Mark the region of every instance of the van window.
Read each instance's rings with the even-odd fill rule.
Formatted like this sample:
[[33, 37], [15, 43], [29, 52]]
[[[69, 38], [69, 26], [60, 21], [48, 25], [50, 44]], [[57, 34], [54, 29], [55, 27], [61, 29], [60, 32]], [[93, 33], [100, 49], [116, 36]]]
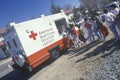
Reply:
[[11, 49], [11, 46], [9, 42], [7, 42], [9, 49]]
[[14, 42], [15, 47], [17, 47], [17, 44], [14, 38], [13, 40], [13, 44]]
[[55, 22], [56, 27], [57, 26], [58, 31], [60, 35], [65, 31], [67, 31], [68, 27], [65, 19], [63, 18], [64, 19], [60, 19], [56, 21]]

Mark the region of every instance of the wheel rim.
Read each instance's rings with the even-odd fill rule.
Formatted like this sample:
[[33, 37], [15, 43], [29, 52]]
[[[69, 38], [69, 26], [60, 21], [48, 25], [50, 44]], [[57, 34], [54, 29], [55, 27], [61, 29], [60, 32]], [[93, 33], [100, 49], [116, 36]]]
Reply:
[[52, 58], [57, 59], [59, 56], [59, 52], [57, 51], [53, 51], [52, 54]]

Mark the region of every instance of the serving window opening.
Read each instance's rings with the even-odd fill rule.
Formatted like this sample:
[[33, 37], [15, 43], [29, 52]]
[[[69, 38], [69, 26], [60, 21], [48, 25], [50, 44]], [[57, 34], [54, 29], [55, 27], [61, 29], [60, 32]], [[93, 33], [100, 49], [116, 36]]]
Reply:
[[61, 35], [68, 30], [67, 22], [66, 22], [65, 18], [61, 18], [63, 19], [60, 19], [56, 21], [55, 22], [55, 26], [56, 24], [59, 34]]

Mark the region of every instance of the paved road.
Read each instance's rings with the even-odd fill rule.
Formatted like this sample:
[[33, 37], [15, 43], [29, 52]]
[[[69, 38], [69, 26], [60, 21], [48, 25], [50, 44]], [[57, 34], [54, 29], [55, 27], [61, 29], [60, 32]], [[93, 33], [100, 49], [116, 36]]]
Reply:
[[[26, 74], [20, 71], [16, 70], [15, 71], [12, 67], [8, 66], [13, 64], [13, 62], [11, 60], [10, 61], [6, 62], [8, 61], [2, 61], [0, 64], [0, 80], [27, 80], [34, 76], [34, 75], [46, 66], [50, 64], [52, 62], [48, 61], [47, 63], [47, 61], [44, 63], [42, 63], [44, 64], [35, 69], [32, 73]], [[35, 80], [35, 79], [34, 78], [34, 80]]]

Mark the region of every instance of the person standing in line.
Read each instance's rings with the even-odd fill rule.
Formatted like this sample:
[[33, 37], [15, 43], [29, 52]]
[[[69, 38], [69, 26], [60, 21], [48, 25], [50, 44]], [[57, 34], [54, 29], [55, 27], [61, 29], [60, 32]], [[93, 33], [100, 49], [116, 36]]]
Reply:
[[115, 38], [115, 41], [119, 41], [120, 40], [119, 37], [115, 24], [115, 15], [112, 13], [107, 10], [109, 9], [104, 9], [103, 11], [105, 15], [105, 21], [107, 24], [109, 28], [113, 33]]
[[111, 7], [112, 8], [111, 12], [116, 16], [115, 23], [115, 24], [118, 28], [120, 31], [120, 23], [119, 12], [120, 12], [119, 8], [116, 8], [118, 7], [114, 4], [112, 4]]
[[75, 30], [75, 26], [72, 24], [70, 24], [70, 29], [71, 27], [70, 33], [70, 37], [75, 48], [79, 47], [80, 46], [81, 47], [83, 42], [78, 38], [78, 33], [79, 35], [78, 31]]
[[94, 22], [96, 25], [96, 31], [98, 36], [100, 40], [105, 40], [105, 38], [108, 34], [109, 33], [107, 27], [103, 25], [102, 19], [100, 17], [97, 12], [93, 14]]
[[112, 4], [111, 7], [112, 9], [111, 11], [116, 17], [119, 13], [119, 8], [117, 8], [116, 4]]
[[84, 33], [82, 29], [83, 29], [81, 25], [81, 24], [78, 25], [79, 33], [79, 38], [82, 42], [83, 40], [83, 43], [86, 43], [86, 38], [84, 36], [85, 33]]
[[99, 39], [97, 40], [102, 40], [102, 36], [101, 32], [100, 32], [96, 22], [96, 18], [94, 14], [92, 17], [93, 17], [92, 21], [93, 27], [93, 31], [97, 37]]
[[85, 18], [84, 21], [84, 26], [87, 30], [88, 36], [88, 38], [91, 44], [92, 43], [94, 42], [94, 38], [92, 28], [92, 22], [91, 24], [88, 18]]

